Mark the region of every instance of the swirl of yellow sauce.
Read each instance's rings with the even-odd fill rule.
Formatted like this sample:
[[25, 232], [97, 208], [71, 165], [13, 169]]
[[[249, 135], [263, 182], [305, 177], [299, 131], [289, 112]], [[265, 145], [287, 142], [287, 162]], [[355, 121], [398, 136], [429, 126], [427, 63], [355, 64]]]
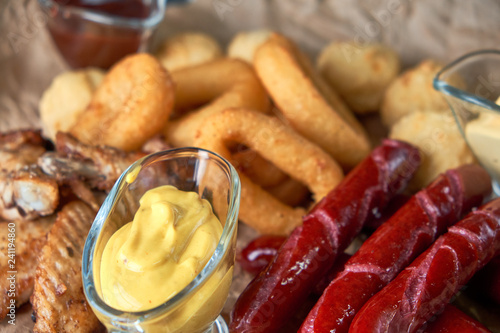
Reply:
[[209, 202], [200, 198], [197, 193], [181, 191], [172, 186], [161, 186], [147, 191], [140, 200], [140, 206], [134, 217], [133, 221], [126, 224], [112, 235], [105, 247], [102, 257], [100, 275], [102, 297], [107, 304], [114, 308], [125, 311], [144, 311], [160, 305], [178, 293], [198, 275], [214, 253], [222, 233], [222, 225], [213, 212]]

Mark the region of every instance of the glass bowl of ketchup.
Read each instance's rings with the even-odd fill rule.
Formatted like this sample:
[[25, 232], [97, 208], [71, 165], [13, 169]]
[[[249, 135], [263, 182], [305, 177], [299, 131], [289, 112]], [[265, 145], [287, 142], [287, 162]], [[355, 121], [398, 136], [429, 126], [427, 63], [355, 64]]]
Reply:
[[41, 7], [48, 15], [48, 29], [57, 47], [69, 66], [76, 68], [81, 68], [91, 66], [107, 69], [125, 55], [145, 50], [148, 40], [156, 26], [162, 21], [165, 12], [166, 0], [39, 0]]

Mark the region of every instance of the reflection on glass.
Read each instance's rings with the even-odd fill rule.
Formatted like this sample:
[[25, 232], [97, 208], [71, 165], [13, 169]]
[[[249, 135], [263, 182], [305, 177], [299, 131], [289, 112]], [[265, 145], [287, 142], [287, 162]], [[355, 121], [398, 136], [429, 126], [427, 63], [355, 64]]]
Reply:
[[493, 178], [493, 187], [496, 195], [500, 196], [500, 107], [497, 103], [500, 96], [500, 50], [483, 50], [467, 54], [446, 66], [434, 78], [434, 87], [443, 94], [451, 108], [459, 128], [466, 141], [478, 160]]
[[[171, 150], [150, 155], [134, 163], [119, 179], [109, 194], [97, 215], [85, 244], [82, 268], [85, 295], [97, 316], [110, 332], [227, 332], [227, 327], [223, 319], [219, 315], [228, 295], [233, 272], [240, 191], [240, 185], [237, 172], [229, 163], [217, 155], [202, 149], [190, 148]], [[147, 190], [164, 185], [172, 185], [183, 191], [193, 191], [211, 203], [215, 214], [223, 225], [222, 235], [214, 254], [198, 276], [180, 292], [164, 303], [152, 309], [140, 312], [128, 312], [115, 309], [107, 305], [102, 298], [100, 279], [100, 272], [102, 253], [110, 237], [122, 226], [133, 219], [139, 205], [139, 200]]]

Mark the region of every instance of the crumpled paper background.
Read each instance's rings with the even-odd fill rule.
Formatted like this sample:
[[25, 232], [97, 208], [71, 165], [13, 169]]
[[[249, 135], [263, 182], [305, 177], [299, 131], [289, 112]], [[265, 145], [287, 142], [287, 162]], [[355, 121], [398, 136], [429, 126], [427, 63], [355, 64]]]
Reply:
[[[187, 4], [168, 6], [165, 19], [151, 40], [150, 49], [154, 50], [165, 37], [187, 30], [202, 30], [215, 36], [225, 48], [234, 34], [240, 31], [262, 28], [275, 29], [294, 39], [313, 60], [322, 48], [330, 41], [341, 40], [352, 40], [357, 43], [382, 42], [392, 46], [401, 56], [404, 67], [412, 66], [424, 58], [431, 58], [448, 62], [468, 52], [479, 49], [496, 48], [500, 45], [500, 0], [448, 0], [444, 1], [424, 0], [194, 0]], [[40, 127], [38, 116], [38, 101], [54, 76], [68, 68], [54, 46], [46, 28], [47, 14], [41, 11], [36, 0], [1, 0], [0, 5], [0, 131], [31, 127]], [[7, 327], [5, 321], [0, 324], [0, 331], [26, 331], [32, 328], [29, 307], [25, 306], [18, 311], [17, 325]], [[250, 278], [237, 270], [232, 292], [225, 309], [226, 315], [238, 294], [248, 282]], [[253, 237], [253, 231], [243, 226], [239, 233], [247, 236], [239, 241], [239, 247]]]
[[[236, 32], [264, 27], [277, 30], [291, 37], [313, 58], [330, 40], [353, 40], [358, 43], [383, 42], [395, 48], [401, 55], [404, 67], [410, 66], [425, 58], [433, 58], [446, 62], [473, 50], [488, 48], [498, 48], [500, 41], [500, 0], [448, 0], [444, 1], [424, 0], [194, 0], [187, 4], [168, 6], [166, 17], [150, 44], [153, 51], [163, 38], [181, 31], [192, 30], [202, 30], [214, 35], [225, 47]], [[54, 76], [67, 68], [54, 46], [46, 30], [47, 14], [40, 11], [36, 0], [1, 0], [0, 8], [0, 130], [33, 126], [38, 126], [37, 107], [39, 98]]]

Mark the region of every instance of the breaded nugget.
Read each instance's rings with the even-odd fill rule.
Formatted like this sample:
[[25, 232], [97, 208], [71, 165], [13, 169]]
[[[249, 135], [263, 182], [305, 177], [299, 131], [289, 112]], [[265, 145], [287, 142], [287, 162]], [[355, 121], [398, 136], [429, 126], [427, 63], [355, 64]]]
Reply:
[[333, 42], [323, 49], [318, 58], [317, 63], [318, 70], [322, 76], [341, 96], [352, 110], [358, 113], [364, 113], [376, 111], [379, 109], [385, 91], [388, 86], [396, 77], [400, 70], [400, 60], [398, 54], [390, 48], [381, 44], [358, 44], [350, 42]]
[[200, 32], [186, 32], [175, 35], [164, 42], [155, 55], [161, 63], [167, 70], [172, 71], [196, 65], [222, 57], [223, 52], [219, 44], [214, 38], [207, 34]]
[[271, 35], [272, 31], [265, 29], [260, 30], [255, 30], [251, 31], [241, 32], [235, 35], [231, 41], [228, 47], [228, 56], [232, 58], [236, 58], [252, 63], [254, 55], [258, 47], [264, 43]]
[[418, 190], [426, 186], [436, 177], [441, 173], [451, 168], [455, 168], [464, 164], [474, 163], [475, 159], [473, 155], [459, 131], [451, 112], [447, 113], [428, 111], [417, 111], [403, 117], [392, 128], [390, 134], [390, 138], [402, 140], [413, 144], [418, 147], [422, 158], [422, 163], [414, 177], [410, 183], [409, 188], [414, 191]]
[[86, 69], [63, 72], [54, 78], [51, 84], [44, 92], [39, 104], [40, 117], [44, 128], [44, 134], [54, 141], [57, 131], [68, 131], [75, 123], [77, 118], [86, 108], [89, 104], [94, 92], [104, 77], [104, 71], [96, 68], [88, 68]]
[[88, 107], [79, 116], [74, 126], [72, 126], [70, 132], [82, 142], [88, 144], [102, 144], [129, 151], [138, 149], [149, 139], [158, 133], [165, 125], [173, 108], [174, 92], [174, 85], [168, 73], [154, 57], [145, 53], [139, 53], [125, 57], [111, 68], [94, 94]]
[[404, 72], [390, 84], [386, 91], [382, 103], [381, 110], [381, 116], [383, 121], [386, 126], [390, 127], [405, 115], [415, 111], [427, 110], [440, 111], [448, 111], [449, 107], [445, 100], [440, 93], [433, 88], [433, 80], [438, 71], [442, 68], [442, 65], [432, 60], [424, 60], [419, 65]]

